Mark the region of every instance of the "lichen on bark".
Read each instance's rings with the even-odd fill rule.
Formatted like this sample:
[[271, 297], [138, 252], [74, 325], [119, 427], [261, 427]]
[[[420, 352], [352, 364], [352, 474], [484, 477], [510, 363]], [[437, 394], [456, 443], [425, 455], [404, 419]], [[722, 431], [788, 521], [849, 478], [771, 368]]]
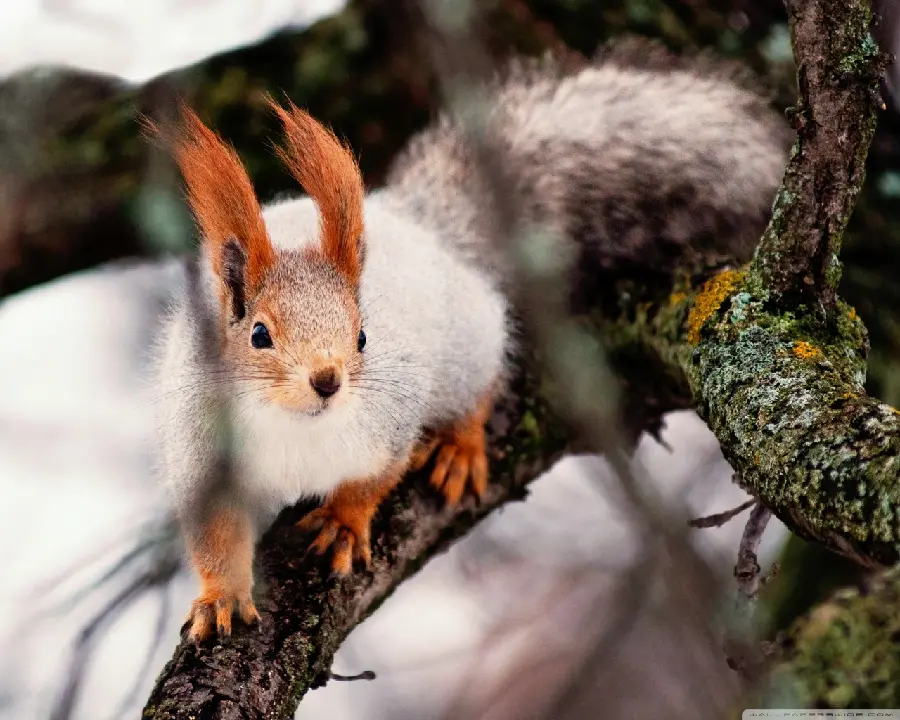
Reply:
[[706, 338], [695, 349], [685, 370], [699, 403], [699, 410], [719, 439], [724, 452], [745, 486], [800, 535], [823, 543], [865, 565], [887, 565], [898, 560], [900, 491], [897, 481], [900, 464], [900, 419], [890, 407], [864, 395], [866, 342], [864, 327], [839, 300], [835, 308], [839, 321], [823, 327], [809, 321], [802, 311], [773, 314], [765, 309], [765, 301], [739, 288], [724, 304]]

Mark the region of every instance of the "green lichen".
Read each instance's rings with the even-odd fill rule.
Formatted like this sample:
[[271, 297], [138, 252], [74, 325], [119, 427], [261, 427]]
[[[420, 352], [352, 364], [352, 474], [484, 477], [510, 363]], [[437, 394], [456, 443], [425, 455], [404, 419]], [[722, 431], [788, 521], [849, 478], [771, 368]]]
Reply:
[[730, 462], [768, 506], [801, 514], [803, 532], [821, 539], [839, 536], [857, 542], [861, 553], [888, 560], [896, 558], [900, 526], [895, 508], [900, 508], [900, 488], [897, 484], [900, 425], [896, 414], [862, 394], [866, 334], [854, 312], [839, 303], [836, 321], [828, 325], [811, 322], [801, 307], [796, 313], [772, 314], [764, 309], [764, 303], [743, 297], [722, 314], [715, 331], [699, 344], [688, 370], [696, 395], [704, 400], [701, 408], [715, 434], [730, 441], [722, 445]]
[[[315, 650], [309, 639], [299, 634], [289, 636], [283, 646], [281, 654], [281, 666], [287, 674], [290, 688], [283, 701], [284, 709], [296, 708], [299, 700], [313, 683], [314, 679], [310, 662]], [[282, 717], [280, 713], [275, 717]]]
[[866, 330], [855, 311], [838, 299], [830, 316], [824, 319], [802, 306], [786, 311], [774, 307], [752, 273], [730, 271], [716, 276], [694, 294], [676, 289], [655, 308], [612, 323], [596, 319], [608, 348], [626, 358], [639, 358], [641, 353], [655, 357], [658, 365], [684, 374], [699, 411], [721, 442], [724, 453], [746, 485], [802, 535], [819, 540], [865, 562], [898, 560], [900, 487], [896, 481], [900, 464], [900, 415], [867, 397], [864, 387], [868, 342]]
[[731, 304], [730, 318], [733, 323], [739, 323], [745, 321], [747, 318], [746, 312], [750, 306], [751, 300], [750, 294], [746, 292], [739, 292], [731, 298]]
[[871, 74], [873, 65], [878, 60], [879, 54], [878, 46], [870, 34], [866, 33], [856, 50], [848, 53], [842, 57], [838, 65], [839, 70], [844, 73], [861, 74], [866, 75]]

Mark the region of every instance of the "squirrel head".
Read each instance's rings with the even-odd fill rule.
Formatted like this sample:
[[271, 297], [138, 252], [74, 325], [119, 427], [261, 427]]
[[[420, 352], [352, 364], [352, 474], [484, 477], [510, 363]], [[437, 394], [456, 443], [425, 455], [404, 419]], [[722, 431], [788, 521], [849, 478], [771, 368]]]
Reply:
[[253, 186], [236, 152], [183, 104], [178, 125], [162, 133], [154, 126], [148, 126], [171, 148], [185, 181], [188, 200], [202, 235], [201, 248], [211, 269], [218, 296], [223, 341], [222, 356], [231, 377], [250, 395], [311, 416], [347, 400], [353, 379], [361, 368], [365, 339], [359, 306], [359, 289], [363, 259], [363, 210], [364, 188], [358, 165], [351, 151], [334, 134], [291, 103], [285, 109], [269, 97], [269, 103], [284, 126], [285, 143], [278, 154], [318, 207], [319, 242], [302, 250], [283, 250], [272, 245]]

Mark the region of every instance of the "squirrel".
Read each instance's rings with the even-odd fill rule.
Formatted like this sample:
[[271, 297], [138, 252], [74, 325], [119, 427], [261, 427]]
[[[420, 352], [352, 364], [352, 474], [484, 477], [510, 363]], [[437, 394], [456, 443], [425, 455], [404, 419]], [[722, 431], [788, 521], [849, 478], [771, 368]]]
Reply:
[[[285, 134], [278, 153], [307, 195], [261, 206], [237, 153], [183, 103], [176, 123], [148, 128], [174, 155], [200, 235], [193, 278], [163, 320], [157, 376], [164, 414], [160, 434], [162, 468], [201, 588], [184, 625], [193, 641], [230, 634], [235, 612], [247, 624], [260, 620], [252, 597], [254, 540], [273, 514], [305, 497], [324, 501], [297, 524], [316, 535], [310, 548], [329, 556], [334, 572], [342, 576], [371, 561], [370, 524], [381, 502], [405, 475], [434, 459], [429, 481], [452, 506], [468, 491], [480, 497], [489, 483], [485, 428], [515, 348], [509, 269], [490, 239], [476, 170], [459, 125], [445, 114], [411, 140], [395, 162], [384, 187], [366, 192], [353, 151], [304, 110], [268, 98]], [[564, 70], [554, 60], [518, 61], [491, 86], [487, 133], [513, 169], [524, 216], [560, 229], [566, 241], [590, 249], [589, 266], [599, 268], [621, 261], [709, 250], [746, 257], [764, 227], [786, 157], [787, 125], [734, 67], [701, 59], [685, 60], [640, 41], [614, 47], [577, 72]]]

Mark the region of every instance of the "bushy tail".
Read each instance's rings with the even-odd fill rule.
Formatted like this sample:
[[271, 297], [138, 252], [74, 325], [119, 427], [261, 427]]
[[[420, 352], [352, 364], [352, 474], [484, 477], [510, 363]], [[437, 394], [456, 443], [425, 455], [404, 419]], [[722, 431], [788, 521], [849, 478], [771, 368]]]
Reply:
[[[790, 134], [786, 123], [738, 67], [705, 59], [682, 60], [646, 40], [632, 40], [609, 47], [588, 68], [568, 74], [551, 60], [518, 63], [491, 88], [490, 139], [504, 154], [515, 179], [524, 217], [551, 224], [579, 245], [579, 272], [613, 271], [634, 263], [644, 267], [678, 264], [695, 256], [747, 259], [763, 230], [783, 171]], [[492, 250], [479, 222], [484, 197], [469, 152], [452, 119], [446, 115], [411, 141], [390, 172], [388, 195], [398, 205], [502, 277], [505, 271], [499, 254]]]

